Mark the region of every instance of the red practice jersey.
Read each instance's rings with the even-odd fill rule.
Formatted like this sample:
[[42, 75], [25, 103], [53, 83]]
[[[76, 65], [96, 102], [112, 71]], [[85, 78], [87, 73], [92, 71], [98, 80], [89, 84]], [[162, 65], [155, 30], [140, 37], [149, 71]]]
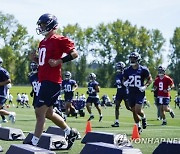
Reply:
[[59, 65], [55, 67], [51, 67], [48, 62], [50, 58], [51, 59], [55, 59], [56, 60], [61, 58], [63, 54], [64, 53], [69, 54], [71, 50], [72, 50], [76, 47], [74, 47], [74, 43], [69, 39], [66, 37], [55, 34], [52, 35], [52, 36], [47, 39], [44, 39], [40, 42], [39, 47], [39, 59], [38, 76], [39, 82], [46, 81], [44, 80], [51, 81], [57, 83], [61, 83], [62, 81], [61, 69], [61, 65]]
[[163, 92], [163, 90], [167, 90], [169, 87], [170, 86], [174, 84], [173, 81], [169, 76], [165, 75], [164, 76], [161, 80], [158, 76], [155, 80], [154, 83], [154, 84], [157, 88], [158, 89], [157, 96], [166, 97], [170, 97], [170, 93], [169, 92], [167, 93]]

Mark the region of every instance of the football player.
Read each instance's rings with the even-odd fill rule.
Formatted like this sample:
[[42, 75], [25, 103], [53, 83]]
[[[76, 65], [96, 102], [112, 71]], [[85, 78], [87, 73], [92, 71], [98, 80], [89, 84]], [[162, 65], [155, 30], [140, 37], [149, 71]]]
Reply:
[[11, 81], [9, 73], [6, 69], [2, 67], [3, 60], [0, 56], [0, 114], [2, 117], [3, 121], [7, 121], [5, 117], [5, 115], [8, 115], [9, 117], [9, 121], [10, 119], [12, 123], [15, 123], [15, 119], [16, 113], [14, 112], [10, 112], [6, 110], [3, 109], [4, 105], [5, 104], [8, 97], [8, 87], [9, 89], [8, 84], [12, 83], [11, 82]]
[[123, 76], [125, 65], [125, 63], [120, 61], [121, 62], [116, 63], [116, 74], [117, 72], [116, 77], [115, 84], [117, 88], [117, 90], [115, 100], [115, 119], [116, 117], [114, 124], [110, 125], [113, 127], [119, 127], [119, 111], [120, 105], [122, 101], [123, 100], [125, 104], [127, 110], [131, 110], [128, 103], [127, 90], [127, 89], [123, 84]]
[[65, 80], [62, 81], [62, 88], [64, 92], [65, 106], [65, 119], [66, 119], [70, 112], [71, 111], [72, 111], [76, 114], [75, 115], [77, 119], [77, 111], [73, 105], [72, 106], [72, 101], [74, 96], [74, 92], [78, 87], [78, 85], [75, 80], [71, 79], [71, 72], [67, 71], [65, 74]]
[[162, 119], [163, 120], [162, 125], [167, 125], [167, 121], [165, 116], [165, 112], [169, 112], [172, 118], [176, 117], [175, 116], [175, 115], [173, 111], [169, 106], [170, 100], [170, 92], [174, 87], [174, 83], [172, 79], [167, 75], [165, 73], [166, 69], [162, 66], [159, 66], [158, 69], [158, 77], [155, 79], [154, 84], [154, 88], [158, 90], [157, 93], [158, 102], [160, 105], [160, 111]]
[[30, 92], [30, 96], [33, 97], [33, 103], [32, 105], [34, 106], [36, 101], [37, 101], [38, 94], [40, 86], [40, 84], [38, 80], [38, 64], [34, 62], [32, 62], [31, 61], [30, 66], [31, 71], [29, 75], [29, 80], [32, 86], [32, 91]]
[[[132, 110], [134, 120], [138, 127], [139, 133], [141, 133], [143, 128], [144, 129], [146, 129], [147, 125], [146, 117], [144, 111], [142, 110], [142, 106], [144, 101], [145, 95], [145, 91], [148, 86], [152, 83], [152, 78], [148, 68], [144, 66], [140, 65], [140, 60], [141, 58], [139, 53], [137, 52], [132, 52], [129, 56], [129, 58], [130, 66], [125, 69], [124, 71], [124, 75], [123, 80], [124, 80], [123, 84], [128, 87], [128, 98], [129, 104]], [[140, 122], [140, 117], [142, 121], [142, 128]]]
[[44, 36], [44, 39], [39, 43], [38, 52], [38, 57], [35, 52], [30, 54], [29, 58], [33, 61], [38, 62], [38, 80], [40, 83], [40, 87], [38, 95], [38, 103], [35, 103], [36, 125], [34, 134], [30, 144], [37, 145], [40, 137], [42, 133], [45, 122], [45, 118], [47, 118], [57, 125], [63, 129], [66, 135], [67, 140], [68, 144], [67, 149], [70, 149], [78, 135], [77, 131], [75, 129], [71, 129], [67, 124], [62, 117], [53, 111], [53, 106], [57, 99], [61, 91], [62, 77], [61, 70], [62, 64], [68, 62], [78, 57], [78, 54], [76, 50], [73, 41], [68, 38], [64, 36], [57, 34], [56, 31], [58, 24], [57, 17], [51, 14], [47, 13], [42, 15], [41, 15], [37, 22], [37, 26], [38, 26], [36, 30], [38, 35], [40, 34]]
[[98, 111], [99, 115], [99, 122], [101, 122], [103, 117], [102, 114], [100, 107], [100, 102], [98, 92], [99, 94], [100, 90], [99, 84], [96, 80], [96, 75], [94, 73], [90, 73], [89, 76], [88, 90], [87, 93], [89, 95], [86, 101], [86, 106], [87, 110], [90, 115], [89, 119], [87, 120], [89, 121], [93, 119], [94, 119], [94, 114], [93, 116], [91, 108], [93, 102], [95, 106]]

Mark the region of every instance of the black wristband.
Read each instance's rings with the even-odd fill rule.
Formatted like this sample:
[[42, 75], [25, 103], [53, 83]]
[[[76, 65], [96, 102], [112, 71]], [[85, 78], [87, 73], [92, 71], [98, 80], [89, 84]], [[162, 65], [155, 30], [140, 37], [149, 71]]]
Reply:
[[73, 58], [71, 54], [68, 54], [68, 55], [62, 58], [62, 62], [65, 63], [69, 61], [73, 60]]

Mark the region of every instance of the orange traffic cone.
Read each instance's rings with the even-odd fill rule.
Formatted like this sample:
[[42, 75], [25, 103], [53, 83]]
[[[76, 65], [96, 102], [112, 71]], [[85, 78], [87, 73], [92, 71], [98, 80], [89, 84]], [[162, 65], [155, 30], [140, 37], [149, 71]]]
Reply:
[[89, 121], [87, 121], [86, 130], [85, 129], [85, 134], [87, 134], [87, 133], [92, 131], [91, 124], [91, 122]]
[[132, 134], [132, 140], [135, 140], [140, 138], [140, 137], [137, 125], [135, 124], [134, 123]]

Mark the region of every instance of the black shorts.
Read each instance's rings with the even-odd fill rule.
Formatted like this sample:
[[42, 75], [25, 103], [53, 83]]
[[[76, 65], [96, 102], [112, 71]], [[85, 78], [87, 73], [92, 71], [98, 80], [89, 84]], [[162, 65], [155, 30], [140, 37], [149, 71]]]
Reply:
[[100, 104], [99, 98], [96, 98], [88, 97], [86, 103], [91, 103], [91, 106], [93, 102], [95, 106], [96, 106]]
[[66, 93], [68, 94], [64, 94], [65, 102], [72, 102], [73, 98], [73, 93]]
[[60, 93], [61, 89], [61, 84], [56, 83], [49, 81], [42, 81], [40, 87], [40, 89], [38, 95], [38, 101], [35, 102], [35, 107], [40, 107], [44, 105], [49, 106], [47, 107], [53, 106], [57, 99]]

